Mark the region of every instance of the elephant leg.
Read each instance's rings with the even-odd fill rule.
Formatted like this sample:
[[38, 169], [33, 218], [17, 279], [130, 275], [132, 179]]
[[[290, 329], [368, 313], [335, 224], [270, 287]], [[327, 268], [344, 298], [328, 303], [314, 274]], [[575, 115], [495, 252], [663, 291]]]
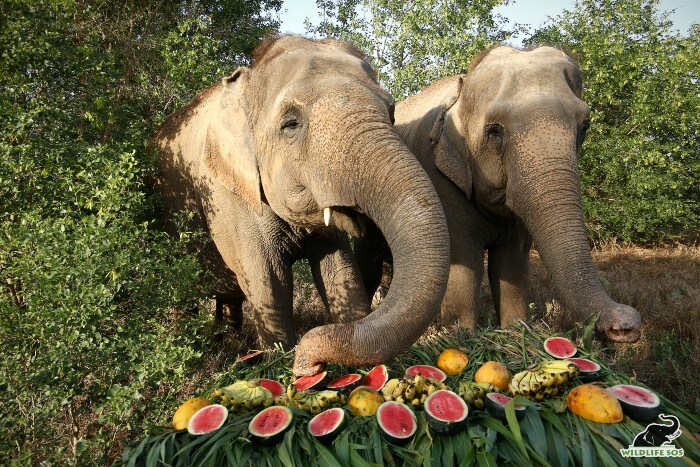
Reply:
[[519, 320], [527, 321], [527, 305], [530, 239], [526, 234], [518, 233], [493, 246], [488, 248], [488, 270], [489, 282], [492, 293], [495, 308], [500, 319], [501, 327], [507, 327], [516, 324]]
[[452, 246], [452, 257], [447, 288], [441, 307], [441, 318], [443, 326], [455, 323], [470, 329], [475, 329], [477, 325], [481, 284], [483, 278], [484, 266], [483, 247], [475, 245], [468, 240]]
[[383, 264], [385, 260], [391, 262], [391, 252], [381, 232], [374, 223], [368, 220], [367, 222], [365, 235], [354, 239], [355, 248], [354, 253], [366, 291], [367, 297], [373, 297], [381, 283], [383, 276]]
[[308, 257], [315, 283], [322, 299], [335, 322], [342, 323], [352, 322], [365, 317], [371, 312], [370, 305], [364, 285], [346, 233], [339, 232], [330, 238], [322, 236], [309, 239]]

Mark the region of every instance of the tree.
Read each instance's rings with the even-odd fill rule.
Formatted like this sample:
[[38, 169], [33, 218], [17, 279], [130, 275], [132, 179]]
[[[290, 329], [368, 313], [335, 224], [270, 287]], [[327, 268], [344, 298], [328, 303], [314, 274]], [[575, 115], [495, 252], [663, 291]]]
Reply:
[[[149, 191], [154, 158], [146, 149], [148, 138], [167, 115], [239, 65], [249, 62], [249, 55], [263, 35], [279, 28], [272, 15], [281, 7], [281, 0], [126, 0], [110, 2], [86, 0], [0, 0], [0, 216], [0, 341], [4, 342], [0, 364], [0, 431], [0, 458], [25, 464], [53, 463], [70, 465], [82, 459], [101, 464], [111, 463], [123, 440], [125, 428], [143, 434], [140, 406], [146, 393], [159, 394], [163, 380], [173, 389], [184, 382], [186, 368], [201, 355], [200, 324], [194, 320], [176, 325], [171, 312], [197, 303], [197, 285], [202, 274], [194, 257], [186, 252], [188, 233], [180, 240], [170, 238], [157, 228], [152, 207], [157, 201]], [[165, 406], [155, 398], [152, 408]], [[174, 395], [166, 390], [163, 399]]]
[[672, 32], [668, 14], [657, 11], [658, 0], [579, 0], [572, 10], [566, 12], [553, 23], [536, 32], [527, 42], [558, 44], [570, 49], [580, 62], [584, 75], [584, 97], [592, 109], [591, 127], [581, 153], [582, 193], [585, 213], [590, 231], [596, 240], [614, 238], [639, 242], [664, 241], [679, 238], [700, 225], [700, 125], [697, 116], [700, 100], [697, 83], [700, 71], [700, 27], [696, 24], [686, 38]]
[[471, 60], [478, 52], [492, 44], [503, 41], [510, 37], [515, 32], [503, 29], [506, 19], [492, 12], [496, 6], [509, 3], [503, 0], [414, 0], [410, 1], [390, 0], [316, 0], [323, 19], [318, 25], [307, 24], [308, 31], [316, 35], [337, 37], [348, 41], [358, 46], [367, 53], [378, 73], [380, 82], [398, 99], [407, 97], [438, 78], [466, 71]]

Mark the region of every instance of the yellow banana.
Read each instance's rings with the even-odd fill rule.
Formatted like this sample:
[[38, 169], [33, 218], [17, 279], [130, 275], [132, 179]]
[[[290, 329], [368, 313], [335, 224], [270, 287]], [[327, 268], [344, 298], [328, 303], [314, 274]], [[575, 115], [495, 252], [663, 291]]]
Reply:
[[381, 390], [382, 395], [387, 395], [391, 396], [395, 388], [399, 385], [400, 381], [398, 378], [393, 378], [387, 382]]

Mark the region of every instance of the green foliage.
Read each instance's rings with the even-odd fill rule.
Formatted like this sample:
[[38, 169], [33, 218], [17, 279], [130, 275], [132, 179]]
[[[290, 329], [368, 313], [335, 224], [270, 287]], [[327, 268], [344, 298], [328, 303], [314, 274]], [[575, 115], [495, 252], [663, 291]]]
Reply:
[[585, 214], [594, 240], [614, 238], [639, 242], [671, 240], [700, 226], [700, 158], [698, 142], [700, 131], [697, 114], [700, 103], [697, 82], [700, 72], [700, 28], [696, 24], [687, 38], [673, 34], [667, 15], [659, 12], [657, 0], [580, 0], [572, 10], [566, 12], [554, 23], [537, 32], [528, 42], [559, 44], [571, 50], [578, 59], [584, 73], [584, 97], [592, 109], [591, 129], [582, 150], [580, 163]]
[[456, 1], [436, 0], [420, 0], [408, 2], [397, 0], [317, 0], [317, 5], [324, 19], [319, 25], [306, 24], [309, 32], [317, 35], [338, 37], [349, 41], [360, 47], [371, 59], [381, 82], [397, 99], [408, 97], [438, 78], [466, 71], [473, 56], [492, 44], [508, 39], [514, 33], [503, 29], [505, 18], [492, 12], [496, 6], [509, 3], [503, 0]]
[[200, 320], [177, 320], [174, 311], [196, 306], [201, 270], [187, 248], [193, 232], [173, 240], [158, 229], [154, 220], [157, 201], [150, 192], [154, 157], [146, 150], [148, 138], [167, 115], [239, 65], [247, 63], [250, 52], [263, 35], [279, 26], [270, 15], [282, 2], [182, 1], [107, 2], [60, 0], [3, 0], [0, 4], [0, 120], [0, 298], [0, 336], [4, 351], [0, 360], [0, 459], [29, 464], [45, 462], [64, 464], [87, 459], [98, 464], [107, 464], [123, 441], [124, 432], [140, 433], [143, 429], [142, 401], [149, 400], [149, 410], [157, 414], [170, 405], [209, 342]]

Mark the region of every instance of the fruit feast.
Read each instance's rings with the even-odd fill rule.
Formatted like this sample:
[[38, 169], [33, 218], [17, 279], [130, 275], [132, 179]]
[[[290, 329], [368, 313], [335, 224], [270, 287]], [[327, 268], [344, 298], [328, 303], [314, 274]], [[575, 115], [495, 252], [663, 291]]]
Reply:
[[[318, 465], [451, 465], [451, 458], [474, 464], [498, 465], [502, 463], [580, 465], [603, 458], [619, 465], [628, 465], [628, 459], [621, 457], [619, 446], [628, 447], [639, 432], [661, 412], [678, 417], [685, 432], [673, 442], [695, 462], [700, 461], [700, 417], [677, 406], [628, 377], [609, 369], [598, 353], [563, 336], [547, 336], [525, 325], [522, 329], [473, 332], [461, 330], [424, 337], [408, 351], [393, 360], [374, 367], [361, 368], [329, 365], [325, 373], [299, 382], [290, 375], [293, 354], [271, 349], [256, 355], [256, 364], [235, 364], [219, 378], [219, 384], [174, 407], [172, 419], [144, 439], [129, 446], [122, 457], [125, 464], [152, 458], [169, 465], [195, 465], [206, 459], [214, 465], [308, 465], [309, 459], [326, 459]], [[228, 411], [221, 423], [221, 410]]]

